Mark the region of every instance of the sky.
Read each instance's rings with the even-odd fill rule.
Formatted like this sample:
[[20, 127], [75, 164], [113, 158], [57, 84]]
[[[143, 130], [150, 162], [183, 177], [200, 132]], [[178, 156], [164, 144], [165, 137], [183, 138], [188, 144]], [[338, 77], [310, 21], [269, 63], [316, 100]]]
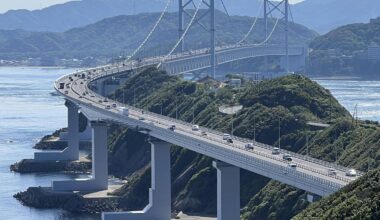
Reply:
[[[50, 6], [55, 4], [67, 2], [73, 0], [2, 0], [2, 2], [0, 5], [0, 13], [6, 12], [6, 11], [14, 9], [28, 9], [30, 10], [39, 9]], [[294, 3], [299, 2], [304, 0], [290, 0], [291, 3]]]

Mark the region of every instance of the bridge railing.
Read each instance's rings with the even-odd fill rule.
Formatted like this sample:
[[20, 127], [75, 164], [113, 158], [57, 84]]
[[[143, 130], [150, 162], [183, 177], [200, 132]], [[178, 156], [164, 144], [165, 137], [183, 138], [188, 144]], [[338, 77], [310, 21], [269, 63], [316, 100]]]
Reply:
[[[117, 66], [105, 66], [97, 68], [91, 69], [91, 71], [95, 70], [95, 75], [91, 79], [92, 81], [100, 78], [114, 74], [119, 74], [126, 71], [144, 67], [150, 65], [155, 64], [163, 57], [159, 56], [148, 59], [145, 59], [140, 62], [131, 61], [129, 65]], [[335, 164], [327, 162], [307, 156], [298, 154], [293, 152], [281, 149], [282, 153], [291, 155], [295, 158], [324, 166], [327, 168], [329, 167], [345, 172], [348, 168]], [[263, 148], [272, 151], [274, 147], [272, 146], [250, 140], [250, 139], [233, 136], [232, 135], [232, 139], [240, 141], [244, 143], [253, 143], [257, 147]], [[169, 121], [187, 126], [192, 126], [191, 123], [186, 122], [151, 112], [145, 112], [144, 113], [149, 115], [163, 119]], [[220, 136], [224, 133], [214, 130], [204, 127], [200, 127], [203, 131]], [[133, 109], [133, 110], [142, 112], [143, 110], [129, 105], [126, 107]], [[311, 170], [311, 171], [325, 175], [327, 174], [318, 170]], [[304, 169], [313, 169], [308, 167], [301, 164], [297, 164]], [[345, 181], [349, 181], [344, 178], [336, 177], [336, 178]], [[90, 71], [89, 70], [78, 72], [77, 74]], [[172, 55], [172, 58], [175, 59], [177, 55]], [[98, 96], [99, 99], [103, 99], [105, 97]], [[199, 53], [203, 53], [203, 51], [199, 51]], [[224, 144], [226, 142], [221, 142]], [[240, 148], [242, 147], [234, 146]], [[359, 174], [362, 175], [362, 173]]]
[[[335, 191], [343, 187], [343, 185], [338, 183], [333, 182], [322, 178], [301, 172], [296, 169], [291, 168], [286, 166], [283, 166], [266, 161], [257, 157], [253, 157], [243, 153], [226, 148], [223, 149], [223, 152], [221, 152], [222, 148], [216, 147], [213, 145], [207, 145], [214, 150], [211, 151], [206, 148], [198, 147], [200, 151], [205, 151], [210, 153], [207, 155], [213, 155], [218, 158], [218, 156], [225, 159], [227, 154], [229, 159], [233, 158], [237, 163], [243, 163], [250, 167], [254, 166], [256, 168], [260, 168], [256, 165], [260, 165], [260, 167], [265, 167], [265, 171], [271, 170], [273, 174], [274, 172], [279, 177], [285, 175], [291, 175], [296, 177], [302, 179], [308, 180], [309, 183], [317, 183], [328, 187]], [[183, 139], [179, 137], [179, 133], [175, 132], [169, 132], [171, 139], [176, 138], [178, 142], [183, 142]], [[253, 152], [253, 153], [267, 158], [283, 162], [278, 158], [264, 154], [260, 152]], [[126, 116], [112, 112], [113, 118], [118, 118], [122, 121], [125, 120]], [[154, 124], [168, 125], [161, 121], [153, 120]], [[148, 129], [153, 129], [152, 126], [157, 126], [153, 124], [143, 124]], [[161, 137], [168, 136], [168, 132], [161, 132]], [[345, 178], [341, 178], [342, 181], [345, 181]], [[323, 174], [316, 170], [314, 170], [318, 173]], [[302, 164], [300, 168], [304, 169]], [[117, 124], [118, 120], [114, 119]]]

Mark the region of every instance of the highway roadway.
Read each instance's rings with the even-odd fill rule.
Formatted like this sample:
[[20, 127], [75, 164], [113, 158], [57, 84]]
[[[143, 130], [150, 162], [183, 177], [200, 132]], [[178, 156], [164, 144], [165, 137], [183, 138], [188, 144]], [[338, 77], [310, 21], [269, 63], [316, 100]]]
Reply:
[[[276, 155], [272, 154], [273, 147], [260, 143], [254, 142], [254, 149], [248, 149], [245, 147], [247, 143], [252, 143], [253, 141], [236, 137], [233, 137], [233, 143], [228, 143], [223, 138], [223, 134], [219, 132], [202, 127], [197, 131], [193, 130], [192, 124], [170, 118], [118, 103], [112, 100], [107, 99], [89, 89], [88, 84], [97, 79], [105, 77], [113, 76], [129, 69], [146, 67], [153, 64], [157, 64], [163, 57], [154, 57], [137, 61], [133, 60], [121, 65], [110, 65], [83, 71], [64, 76], [57, 80], [55, 84], [55, 89], [67, 99], [72, 101], [82, 107], [83, 111], [89, 110], [97, 113], [99, 119], [115, 121], [127, 120], [130, 125], [131, 121], [140, 128], [141, 132], [151, 132], [152, 136], [156, 135], [159, 138], [163, 131], [172, 133], [180, 137], [196, 140], [205, 145], [205, 151], [199, 150], [197, 151], [214, 158], [223, 160], [223, 156], [217, 154], [208, 150], [208, 146], [216, 147], [218, 152], [230, 152], [245, 156], [242, 160], [245, 158], [253, 158], [258, 161], [268, 162], [281, 172], [276, 173], [276, 179], [280, 181], [288, 176], [302, 174], [303, 176], [316, 178], [316, 182], [322, 180], [322, 186], [325, 182], [333, 188], [319, 194], [328, 195], [358, 178], [346, 176], [346, 168], [330, 163], [318, 160], [302, 155], [282, 150], [280, 154]], [[289, 162], [283, 159], [283, 154], [291, 154], [293, 159], [291, 163], [296, 165], [296, 168], [290, 167]], [[118, 107], [125, 107], [129, 109], [129, 116], [124, 116]], [[334, 168], [336, 171], [336, 175], [329, 175], [328, 168]], [[174, 131], [168, 130], [173, 124], [176, 127]], [[293, 184], [287, 180], [282, 182], [288, 183], [297, 187], [297, 183]], [[59, 89], [62, 82], [65, 85], [63, 89]], [[181, 56], [175, 56], [171, 59], [180, 59]], [[225, 162], [229, 162], [230, 158], [226, 158]], [[258, 174], [265, 175], [265, 171]], [[266, 176], [271, 178], [275, 174]], [[159, 135], [155, 130], [162, 132]], [[241, 168], [249, 169], [242, 165]], [[202, 134], [202, 131], [206, 132], [206, 135]], [[304, 186], [302, 189], [308, 190]]]

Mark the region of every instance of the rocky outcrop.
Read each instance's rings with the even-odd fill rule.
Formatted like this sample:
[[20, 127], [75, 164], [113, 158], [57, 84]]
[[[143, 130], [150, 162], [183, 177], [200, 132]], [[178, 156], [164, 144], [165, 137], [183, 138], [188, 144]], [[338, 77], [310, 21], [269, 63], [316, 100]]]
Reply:
[[115, 211], [119, 210], [118, 205], [118, 198], [93, 198], [89, 199], [84, 197], [78, 193], [66, 192], [57, 192], [53, 191], [49, 188], [37, 187], [30, 187], [27, 191], [18, 193], [14, 195], [15, 198], [22, 202], [22, 204], [28, 206], [38, 208], [58, 208], [63, 209], [67, 211], [78, 213], [98, 213], [106, 211]]
[[45, 172], [58, 172], [79, 173], [86, 173], [90, 171], [92, 166], [91, 161], [40, 161], [36, 161], [32, 159], [24, 159], [10, 166], [10, 170], [14, 172], [22, 173]]

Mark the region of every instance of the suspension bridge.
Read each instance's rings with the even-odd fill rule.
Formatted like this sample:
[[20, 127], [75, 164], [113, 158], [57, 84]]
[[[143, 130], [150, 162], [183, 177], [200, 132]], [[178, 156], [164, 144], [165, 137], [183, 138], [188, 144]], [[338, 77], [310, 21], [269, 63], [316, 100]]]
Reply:
[[[285, 60], [285, 68], [289, 71], [291, 58], [304, 59], [307, 53], [303, 47], [288, 46], [288, 28], [289, 6], [288, 0], [276, 2], [263, 0], [264, 22], [268, 23], [268, 16], [274, 11], [278, 10], [281, 16], [277, 18], [273, 30], [266, 30], [265, 40], [259, 44], [244, 43], [257, 22], [255, 18], [247, 34], [235, 44], [226, 46], [215, 46], [215, 0], [179, 0], [179, 39], [167, 55], [134, 59], [135, 55], [143, 48], [157, 28], [165, 14], [172, 0], [168, 0], [163, 11], [149, 33], [128, 59], [112, 64], [85, 70], [61, 77], [55, 83], [56, 90], [65, 98], [68, 111], [68, 146], [64, 151], [48, 152], [37, 152], [34, 159], [40, 161], [75, 160], [79, 159], [79, 111], [89, 119], [92, 132], [92, 178], [83, 180], [54, 181], [51, 188], [55, 191], [84, 191], [103, 190], [108, 188], [107, 123], [117, 123], [150, 134], [152, 175], [149, 193], [149, 204], [142, 211], [127, 212], [103, 213], [102, 218], [106, 220], [127, 219], [125, 220], [146, 219], [167, 220], [171, 218], [170, 145], [176, 145], [215, 159], [214, 166], [217, 170], [217, 218], [221, 220], [236, 220], [240, 218], [240, 169], [244, 169], [298, 188], [306, 191], [313, 195], [326, 196], [337, 191], [358, 177], [347, 175], [348, 168], [284, 150], [277, 151], [271, 146], [230, 135], [232, 141], [226, 142], [225, 134], [206, 128], [194, 129], [192, 124], [119, 103], [104, 97], [104, 86], [103, 80], [120, 75], [128, 76], [145, 68], [153, 66], [166, 70], [170, 74], [178, 74], [208, 69], [214, 78], [217, 65], [258, 56], [282, 56]], [[192, 26], [198, 23], [209, 15], [209, 28], [204, 27], [210, 34], [210, 47], [191, 51], [183, 51], [186, 36]], [[285, 22], [284, 45], [267, 44], [279, 22]], [[290, 155], [293, 159], [291, 167], [283, 158], [284, 155]], [[189, 16], [189, 23], [184, 25], [184, 16]], [[97, 90], [91, 90], [90, 84], [96, 84]], [[201, 8], [207, 9], [202, 15], [198, 14]], [[252, 147], [246, 148], [249, 143]], [[192, 5], [192, 10], [187, 9]]]

